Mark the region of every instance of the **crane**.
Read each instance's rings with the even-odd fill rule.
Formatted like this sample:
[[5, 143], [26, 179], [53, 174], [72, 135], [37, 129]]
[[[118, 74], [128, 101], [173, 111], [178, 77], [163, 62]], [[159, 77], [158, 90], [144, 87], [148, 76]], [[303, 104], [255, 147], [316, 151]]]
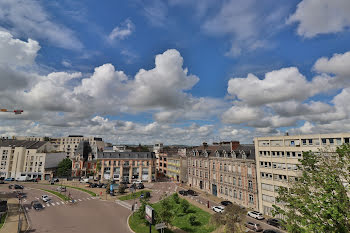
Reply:
[[13, 112], [16, 114], [14, 115], [22, 114], [23, 110], [16, 109], [16, 110], [1, 109], [0, 108], [0, 112]]

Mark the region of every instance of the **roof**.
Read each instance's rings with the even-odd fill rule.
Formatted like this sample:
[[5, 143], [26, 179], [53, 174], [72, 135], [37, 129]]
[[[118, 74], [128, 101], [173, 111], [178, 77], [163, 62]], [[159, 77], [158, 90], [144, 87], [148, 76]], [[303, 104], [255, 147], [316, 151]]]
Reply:
[[58, 166], [58, 165], [63, 159], [67, 158], [67, 154], [63, 152], [59, 153], [47, 153], [46, 155], [45, 164], [44, 168], [46, 169], [59, 167]]
[[216, 145], [200, 146], [193, 149], [193, 151], [197, 152], [198, 150], [199, 156], [218, 157], [226, 157], [231, 158], [242, 159], [243, 158], [243, 154], [245, 154], [246, 158], [246, 159], [255, 160], [255, 148], [254, 144], [240, 144], [234, 147], [232, 152], [231, 150], [231, 146], [226, 144], [222, 145]]
[[156, 158], [154, 152], [98, 152], [97, 160], [98, 159], [152, 159]]
[[49, 143], [46, 141], [34, 141], [22, 140], [4, 139], [6, 140], [0, 139], [0, 147], [24, 147], [27, 149], [38, 149], [47, 143]]

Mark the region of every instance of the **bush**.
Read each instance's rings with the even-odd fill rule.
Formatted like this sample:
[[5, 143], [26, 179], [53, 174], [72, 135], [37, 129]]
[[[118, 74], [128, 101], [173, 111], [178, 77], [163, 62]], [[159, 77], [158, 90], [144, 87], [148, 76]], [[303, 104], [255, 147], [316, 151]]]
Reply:
[[197, 220], [195, 215], [191, 214], [189, 218], [189, 221], [192, 226], [196, 225], [197, 224]]
[[122, 185], [119, 185], [118, 189], [118, 193], [122, 194], [125, 193], [126, 187], [127, 186], [120, 184]]
[[183, 213], [187, 213], [189, 209], [190, 205], [188, 201], [184, 199], [183, 198], [181, 202], [180, 205], [181, 203], [181, 208]]
[[176, 204], [179, 204], [180, 203], [180, 199], [177, 193], [176, 192], [173, 196], [173, 199]]

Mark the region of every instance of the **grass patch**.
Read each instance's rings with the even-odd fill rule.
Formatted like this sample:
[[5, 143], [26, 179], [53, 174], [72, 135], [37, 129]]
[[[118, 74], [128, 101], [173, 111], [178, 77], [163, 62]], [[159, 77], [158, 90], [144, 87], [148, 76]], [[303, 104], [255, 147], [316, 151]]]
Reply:
[[57, 196], [61, 199], [65, 201], [67, 201], [71, 199], [66, 196], [58, 192], [51, 190], [44, 189], [40, 188], [42, 190], [53, 194]]
[[5, 221], [7, 214], [6, 212], [4, 215], [3, 214], [0, 220], [0, 229], [1, 229], [5, 222]]
[[91, 196], [95, 196], [93, 197], [97, 196], [95, 192], [82, 188], [78, 187], [71, 186], [63, 185], [64, 186], [78, 190], [85, 192], [91, 195]]
[[119, 197], [118, 199], [122, 200], [122, 201], [135, 199], [140, 197], [141, 194], [145, 194], [147, 192], [151, 192], [151, 190], [144, 190], [136, 192], [130, 194]]
[[[172, 207], [172, 211], [174, 215], [174, 217], [171, 222], [171, 225], [190, 233], [208, 233], [213, 231], [217, 228], [209, 223], [211, 214], [191, 204], [189, 206], [187, 213], [183, 213], [180, 205], [175, 202], [172, 196], [169, 197], [169, 199]], [[144, 219], [140, 219], [137, 214], [133, 214], [129, 220], [129, 224], [132, 230], [133, 230], [137, 233], [149, 233], [149, 227]], [[160, 202], [151, 205], [155, 210], [156, 212], [160, 210], [161, 206]], [[195, 215], [196, 220], [196, 224], [192, 225], [190, 223], [190, 217]], [[171, 232], [170, 230], [166, 232]]]

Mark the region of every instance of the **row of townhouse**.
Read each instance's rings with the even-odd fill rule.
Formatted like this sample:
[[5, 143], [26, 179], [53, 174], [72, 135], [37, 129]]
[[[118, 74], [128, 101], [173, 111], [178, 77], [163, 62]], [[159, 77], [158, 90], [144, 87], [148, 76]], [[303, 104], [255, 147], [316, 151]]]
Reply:
[[335, 151], [337, 147], [345, 143], [350, 143], [350, 133], [335, 133], [333, 134], [317, 134], [309, 135], [258, 137], [254, 139], [254, 145], [242, 145], [237, 142], [225, 142], [208, 145], [205, 143], [199, 147], [195, 147], [187, 157], [188, 168], [187, 172], [188, 180], [188, 184], [193, 187], [216, 196], [233, 202], [242, 206], [257, 210], [266, 215], [272, 216], [273, 205], [280, 205], [275, 201], [278, 195], [277, 191], [279, 187], [289, 187], [290, 183], [298, 179], [300, 172], [298, 171], [299, 159], [303, 157], [303, 152], [310, 151], [314, 152], [327, 151]]
[[55, 171], [60, 161], [67, 157], [66, 153], [55, 153], [52, 146], [49, 142], [45, 141], [14, 140], [12, 139], [1, 139], [0, 142], [0, 176], [6, 178], [13, 178], [18, 179], [22, 177], [30, 179], [50, 179], [55, 175]]
[[258, 199], [256, 173], [255, 160], [254, 145], [242, 145], [236, 141], [230, 142], [223, 142], [212, 145], [208, 145], [205, 143], [199, 147], [195, 147], [187, 158], [188, 166], [188, 184], [192, 187], [196, 188], [221, 198], [232, 201], [237, 204], [255, 209], [258, 209]]

